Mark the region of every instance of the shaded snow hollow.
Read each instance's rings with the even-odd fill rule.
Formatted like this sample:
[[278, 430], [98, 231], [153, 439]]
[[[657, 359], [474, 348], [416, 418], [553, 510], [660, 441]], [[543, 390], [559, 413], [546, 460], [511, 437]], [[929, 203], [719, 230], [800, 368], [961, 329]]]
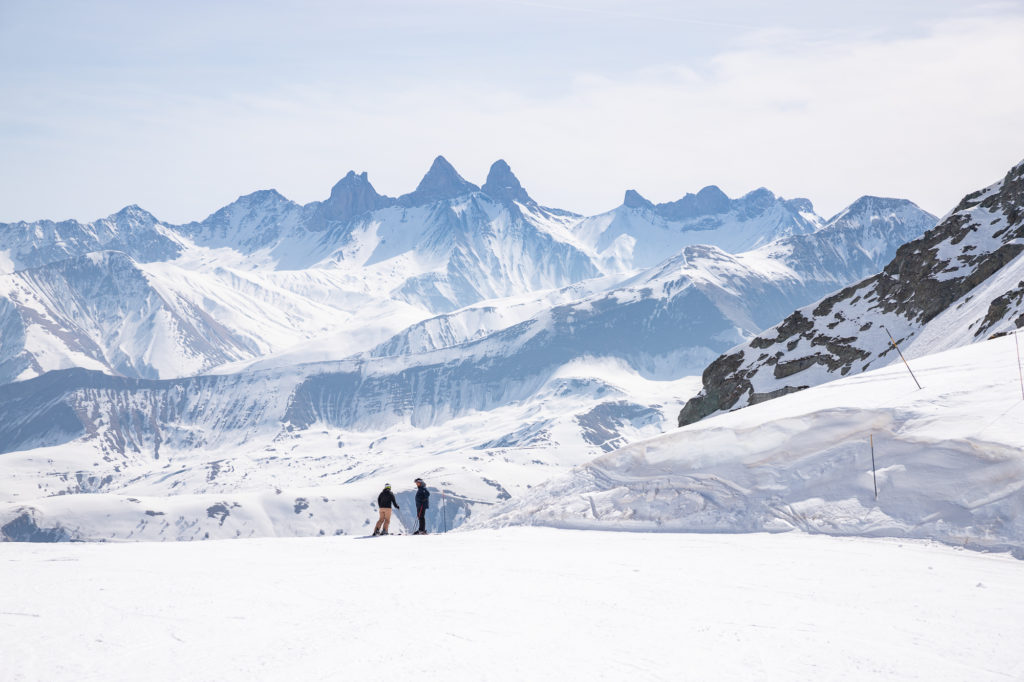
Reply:
[[[1024, 554], [1024, 405], [1013, 335], [911, 361], [923, 388], [919, 391], [901, 363], [692, 424], [673, 433], [622, 448], [536, 488], [474, 524], [487, 526], [534, 525], [588, 529], [739, 532], [801, 530], [813, 533], [931, 538], [954, 545]], [[875, 500], [870, 439], [874, 442], [878, 495]]]

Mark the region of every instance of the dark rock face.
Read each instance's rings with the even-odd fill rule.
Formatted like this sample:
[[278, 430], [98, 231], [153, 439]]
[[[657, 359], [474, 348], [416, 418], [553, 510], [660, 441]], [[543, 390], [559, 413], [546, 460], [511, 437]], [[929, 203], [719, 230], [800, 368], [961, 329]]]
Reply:
[[369, 181], [365, 172], [358, 174], [350, 170], [347, 175], [335, 184], [328, 199], [322, 202], [316, 209], [310, 224], [310, 229], [324, 229], [329, 222], [345, 223], [365, 213], [387, 207], [395, 203], [395, 199], [378, 194]]
[[635, 426], [658, 423], [661, 415], [656, 409], [622, 400], [618, 401], [601, 403], [586, 413], [575, 417], [582, 431], [584, 440], [599, 447], [605, 452], [609, 452], [625, 444], [626, 440], [618, 430], [628, 424]]
[[747, 376], [741, 369], [744, 357], [744, 350], [737, 353], [721, 355], [703, 371], [702, 378], [704, 400], [691, 399], [684, 406], [679, 417], [680, 426], [700, 420], [719, 409], [718, 405], [734, 405], [748, 389]]
[[241, 505], [235, 503], [230, 506], [226, 503], [218, 503], [211, 506], [206, 510], [208, 518], [212, 518], [218, 520], [220, 526], [223, 526], [226, 519], [231, 515], [230, 508], [237, 508]]
[[531, 204], [535, 203], [522, 186], [517, 178], [512, 172], [508, 164], [503, 160], [498, 160], [491, 166], [485, 184], [480, 188], [484, 193], [501, 202], [519, 202], [525, 204]]
[[50, 528], [43, 528], [37, 525], [36, 519], [27, 511], [19, 515], [15, 519], [0, 527], [0, 541], [25, 542], [42, 542], [46, 543], [59, 542], [69, 542], [74, 540], [74, 536], [67, 529], [57, 526]]
[[732, 207], [732, 200], [716, 186], [711, 185], [702, 189], [696, 194], [688, 194], [676, 201], [657, 205], [657, 212], [667, 219], [679, 221], [706, 215], [713, 215], [728, 212]]
[[[1024, 280], [1021, 280], [1015, 288], [996, 298], [991, 302], [986, 316], [976, 332], [976, 336], [980, 337], [999, 321], [1005, 318], [1013, 307], [1019, 310], [1024, 302]], [[1024, 327], [1024, 312], [1013, 320], [1016, 328]]]
[[[678, 417], [681, 426], [721, 411], [738, 408], [866, 369], [892, 357], [893, 348], [884, 324], [891, 330], [897, 343], [906, 343], [918, 336], [928, 323], [978, 288], [1024, 251], [1024, 162], [1009, 171], [1000, 184], [966, 196], [945, 220], [919, 238], [902, 245], [881, 272], [793, 313], [778, 325], [714, 361], [703, 374], [703, 390], [686, 404]], [[1024, 324], [1024, 281], [994, 298], [974, 329], [974, 337], [981, 340], [996, 323], [1010, 321], [1017, 329]], [[863, 197], [845, 212], [875, 213], [892, 209], [895, 200]]]

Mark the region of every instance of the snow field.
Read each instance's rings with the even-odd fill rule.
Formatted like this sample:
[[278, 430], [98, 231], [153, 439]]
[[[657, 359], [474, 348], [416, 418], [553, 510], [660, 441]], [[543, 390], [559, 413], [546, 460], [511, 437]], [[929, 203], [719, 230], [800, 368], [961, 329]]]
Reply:
[[[273, 422], [262, 423], [244, 432], [244, 445], [238, 430], [220, 428], [212, 421], [192, 427], [210, 443], [205, 447], [175, 447], [167, 431], [158, 460], [146, 451], [108, 460], [96, 452], [94, 440], [4, 454], [0, 463], [0, 527], [29, 510], [41, 527], [62, 526], [82, 540], [186, 540], [263, 536], [360, 534], [367, 518], [377, 519], [371, 504], [386, 481], [409, 491], [416, 476], [423, 476], [434, 490], [440, 488], [483, 504], [500, 502], [503, 490], [515, 497], [570, 467], [588, 462], [605, 448], [663, 433], [700, 380], [691, 377], [672, 382], [648, 381], [619, 360], [581, 358], [560, 368], [530, 400], [485, 411], [474, 411], [438, 425], [420, 428], [401, 423], [383, 431], [346, 431], [325, 427], [281, 435]], [[631, 400], [657, 411], [646, 424], [607, 422], [609, 442], [598, 445], [586, 439], [577, 417], [609, 401]], [[276, 394], [261, 387], [242, 394], [273, 405], [257, 408], [282, 413], [289, 390], [275, 381]], [[65, 490], [83, 487], [79, 476], [99, 482], [108, 474], [113, 479], [103, 486], [87, 487], [87, 494], [60, 494]], [[232, 394], [212, 392], [207, 403], [230, 404]], [[585, 378], [591, 387], [566, 393], [565, 386]], [[208, 508], [225, 504], [231, 514], [210, 516]], [[201, 413], [217, 416], [226, 411], [203, 406]], [[499, 441], [515, 438], [508, 446]]]
[[345, 679], [398, 678], [465, 680], [583, 679], [606, 680], [1009, 680], [1023, 677], [1024, 567], [1005, 555], [985, 555], [922, 542], [804, 535], [696, 535], [589, 532], [520, 528], [425, 537], [267, 539], [189, 543], [54, 544], [0, 544], [0, 679], [5, 680], [157, 680]]

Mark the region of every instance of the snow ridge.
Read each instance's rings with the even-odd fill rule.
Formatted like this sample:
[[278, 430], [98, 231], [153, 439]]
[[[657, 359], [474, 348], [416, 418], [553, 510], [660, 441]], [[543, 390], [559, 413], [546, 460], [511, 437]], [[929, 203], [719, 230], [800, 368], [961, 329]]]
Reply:
[[[1024, 438], [1018, 426], [1024, 407], [1014, 369], [1013, 342], [1003, 337], [919, 359], [916, 367], [925, 389], [917, 391], [901, 365], [876, 370], [695, 423], [667, 435], [629, 445], [550, 481], [474, 522], [472, 526], [543, 525], [567, 528], [711, 532], [779, 532], [792, 530], [839, 535], [934, 538], [952, 545], [1024, 555]], [[878, 471], [872, 475], [872, 451]]]

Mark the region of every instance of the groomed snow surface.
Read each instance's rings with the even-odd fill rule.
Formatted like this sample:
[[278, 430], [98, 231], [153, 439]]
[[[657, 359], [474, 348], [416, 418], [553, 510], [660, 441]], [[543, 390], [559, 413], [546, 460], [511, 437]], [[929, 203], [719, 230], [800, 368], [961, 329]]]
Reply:
[[0, 680], [318, 680], [325, 679], [516, 680], [1024, 680], [1024, 577], [1022, 564], [1006, 555], [984, 554], [916, 540], [841, 538], [816, 535], [622, 533], [509, 527], [424, 537], [346, 538], [271, 538], [194, 543], [0, 544]]

